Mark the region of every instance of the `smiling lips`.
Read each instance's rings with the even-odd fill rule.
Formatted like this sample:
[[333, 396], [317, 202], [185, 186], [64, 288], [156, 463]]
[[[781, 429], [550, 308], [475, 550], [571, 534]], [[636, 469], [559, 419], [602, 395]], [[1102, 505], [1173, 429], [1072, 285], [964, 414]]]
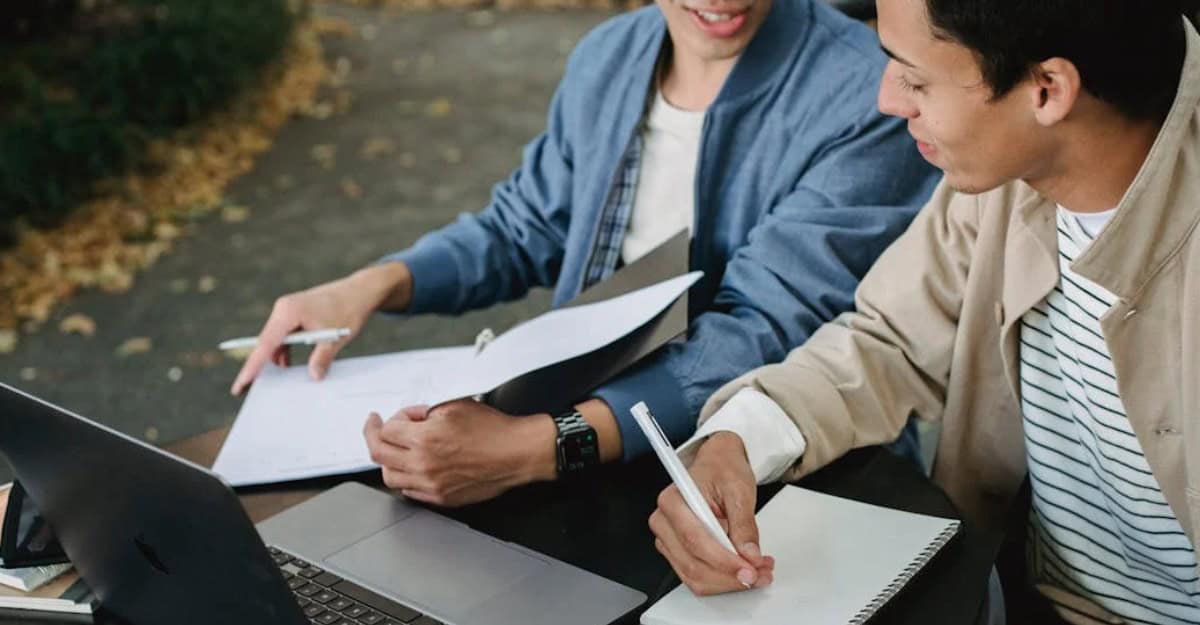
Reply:
[[681, 6], [691, 14], [693, 22], [704, 32], [712, 37], [725, 38], [732, 37], [738, 33], [746, 22], [746, 18], [749, 7], [733, 9], [711, 10], [692, 8], [681, 4]]
[[918, 140], [916, 142], [918, 150], [926, 159], [931, 159], [937, 152], [936, 148], [932, 144]]
[[910, 122], [908, 130], [910, 135], [916, 143], [916, 146], [918, 150], [927, 160], [932, 158], [937, 152], [937, 150], [932, 143], [923, 140], [919, 138], [919, 133], [915, 132]]

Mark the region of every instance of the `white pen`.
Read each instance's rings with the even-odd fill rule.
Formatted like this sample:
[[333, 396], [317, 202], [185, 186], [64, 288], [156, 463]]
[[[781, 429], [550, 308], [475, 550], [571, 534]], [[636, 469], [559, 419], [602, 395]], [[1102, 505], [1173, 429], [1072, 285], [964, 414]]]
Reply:
[[710, 507], [676, 453], [669, 443], [667, 438], [644, 402], [639, 402], [631, 408], [631, 412], [674, 483], [678, 488], [685, 502], [713, 538], [725, 548], [737, 555], [737, 551], [728, 536], [717, 520]]
[[[284, 345], [311, 345], [319, 343], [331, 342], [339, 340], [350, 335], [352, 331], [348, 328], [330, 328], [292, 333], [286, 336], [283, 342]], [[225, 350], [252, 348], [258, 344], [258, 337], [242, 337], [224, 341], [219, 344], [219, 349]]]

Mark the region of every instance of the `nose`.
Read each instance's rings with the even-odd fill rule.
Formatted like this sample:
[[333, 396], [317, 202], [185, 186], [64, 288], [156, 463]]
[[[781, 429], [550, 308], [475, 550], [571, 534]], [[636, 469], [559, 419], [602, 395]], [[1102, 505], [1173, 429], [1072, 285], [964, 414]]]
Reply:
[[911, 95], [900, 86], [899, 74], [900, 70], [899, 63], [893, 60], [886, 66], [881, 82], [878, 98], [878, 108], [883, 114], [908, 119], [918, 117], [918, 110], [912, 100]]

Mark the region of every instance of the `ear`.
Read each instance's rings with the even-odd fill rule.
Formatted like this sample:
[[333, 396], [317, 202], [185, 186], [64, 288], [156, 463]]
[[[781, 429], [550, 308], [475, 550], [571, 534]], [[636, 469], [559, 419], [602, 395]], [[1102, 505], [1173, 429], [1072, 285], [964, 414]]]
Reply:
[[1042, 62], [1034, 67], [1032, 76], [1034, 89], [1032, 93], [1035, 119], [1043, 126], [1051, 126], [1062, 121], [1072, 112], [1081, 93], [1082, 83], [1080, 75], [1074, 64], [1066, 59], [1055, 57]]

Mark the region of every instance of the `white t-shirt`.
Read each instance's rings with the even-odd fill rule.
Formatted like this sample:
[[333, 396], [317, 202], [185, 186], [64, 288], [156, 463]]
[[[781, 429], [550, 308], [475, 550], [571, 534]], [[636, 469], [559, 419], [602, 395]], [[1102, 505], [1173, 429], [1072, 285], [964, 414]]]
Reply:
[[1099, 233], [1116, 214], [1117, 210], [1116, 208], [1096, 213], [1084, 213], [1071, 211], [1059, 205], [1059, 210], [1067, 216], [1074, 219], [1090, 239], [1095, 239]]
[[628, 264], [657, 247], [682, 229], [692, 232], [695, 206], [695, 176], [705, 115], [705, 111], [686, 111], [672, 106], [658, 90], [642, 132], [643, 149], [636, 191], [628, 228], [622, 243], [621, 256], [623, 262]]

